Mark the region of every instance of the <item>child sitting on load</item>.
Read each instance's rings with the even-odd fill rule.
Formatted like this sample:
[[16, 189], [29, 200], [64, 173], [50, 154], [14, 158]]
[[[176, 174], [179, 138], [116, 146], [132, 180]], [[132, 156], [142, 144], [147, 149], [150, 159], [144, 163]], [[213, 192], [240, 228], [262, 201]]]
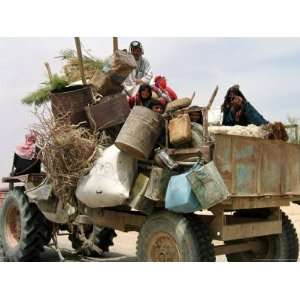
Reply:
[[[128, 100], [130, 108], [132, 108], [136, 105], [141, 105], [150, 108], [149, 106], [151, 105], [151, 101], [154, 100], [153, 97], [152, 87], [150, 85], [146, 84], [142, 84], [139, 89], [137, 94], [134, 96], [128, 97]], [[165, 104], [166, 103], [164, 99], [156, 99], [160, 105], [164, 108]]]

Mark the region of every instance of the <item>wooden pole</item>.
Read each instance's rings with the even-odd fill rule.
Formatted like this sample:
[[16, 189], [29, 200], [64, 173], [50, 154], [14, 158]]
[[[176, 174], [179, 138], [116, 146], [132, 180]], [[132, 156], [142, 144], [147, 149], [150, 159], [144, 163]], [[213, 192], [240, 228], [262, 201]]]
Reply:
[[48, 62], [46, 62], [44, 63], [48, 74], [49, 80], [52, 81], [52, 77], [53, 78], [51, 70]]
[[84, 72], [83, 61], [82, 53], [81, 49], [81, 45], [79, 37], [75, 37], [74, 39], [75, 39], [76, 48], [77, 50], [77, 54], [79, 62], [80, 71], [83, 85], [86, 85], [86, 80]]
[[113, 52], [116, 52], [118, 49], [118, 37], [113, 37]]
[[208, 111], [210, 109], [217, 94], [218, 90], [218, 86], [216, 86], [215, 90], [214, 90], [212, 95], [209, 100], [209, 102], [207, 106]]
[[208, 109], [209, 108], [205, 107], [203, 108], [202, 109], [203, 126], [203, 133], [204, 141], [207, 142], [208, 142], [209, 138], [208, 125]]

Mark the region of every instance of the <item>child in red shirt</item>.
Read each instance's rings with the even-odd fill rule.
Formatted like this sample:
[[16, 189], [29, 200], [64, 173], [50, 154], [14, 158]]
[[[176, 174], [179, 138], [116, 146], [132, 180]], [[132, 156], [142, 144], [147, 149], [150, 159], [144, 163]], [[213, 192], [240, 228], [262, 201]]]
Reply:
[[177, 99], [177, 95], [173, 89], [167, 85], [166, 77], [159, 75], [155, 77], [154, 82], [154, 86], [152, 86], [153, 91], [158, 95], [160, 100], [164, 99], [165, 103], [170, 102]]

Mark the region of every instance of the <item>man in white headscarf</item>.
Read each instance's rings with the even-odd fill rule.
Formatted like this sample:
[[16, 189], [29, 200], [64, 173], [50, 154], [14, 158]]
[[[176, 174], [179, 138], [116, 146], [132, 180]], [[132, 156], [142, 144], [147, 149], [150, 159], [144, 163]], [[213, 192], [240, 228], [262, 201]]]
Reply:
[[127, 94], [130, 96], [134, 96], [138, 91], [140, 85], [143, 84], [149, 84], [153, 76], [152, 69], [149, 62], [148, 61], [145, 57], [143, 57], [144, 52], [142, 44], [138, 41], [132, 41], [129, 48], [131, 54], [133, 55], [135, 59], [137, 64], [137, 68], [132, 71], [126, 79], [123, 84]]

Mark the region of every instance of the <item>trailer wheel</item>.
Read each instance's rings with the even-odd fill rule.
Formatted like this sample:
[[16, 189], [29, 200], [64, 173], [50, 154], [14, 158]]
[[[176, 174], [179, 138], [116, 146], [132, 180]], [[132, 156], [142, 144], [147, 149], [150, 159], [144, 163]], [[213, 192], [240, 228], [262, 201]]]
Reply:
[[[113, 245], [113, 240], [117, 235], [114, 229], [108, 227], [86, 226], [86, 228], [85, 232], [87, 236], [87, 239], [93, 232], [93, 243], [100, 248], [103, 252], [107, 252], [109, 251], [109, 247]], [[87, 256], [94, 256], [94, 255], [98, 256], [98, 254], [93, 251], [89, 249], [80, 249], [82, 245], [82, 241], [80, 240], [78, 235], [79, 233], [77, 226], [69, 236], [69, 240], [71, 241], [73, 249], [78, 250], [84, 255]]]
[[215, 257], [214, 250], [207, 226], [197, 219], [197, 221], [192, 217], [174, 213], [163, 211], [150, 216], [143, 225], [139, 234], [137, 244], [137, 257], [139, 261], [157, 261], [162, 262], [169, 261], [173, 262], [184, 261], [215, 261]]
[[[260, 261], [297, 261], [299, 253], [299, 243], [296, 231], [294, 226], [291, 221], [286, 214], [282, 211], [282, 233], [278, 235], [273, 235], [251, 239], [255, 240], [259, 239], [262, 243], [262, 246], [260, 251], [256, 253], [248, 251], [248, 252], [229, 254], [226, 255], [228, 261], [233, 262]], [[227, 242], [228, 244], [237, 242], [236, 240], [231, 242]]]
[[21, 188], [17, 188], [6, 195], [3, 205], [0, 218], [0, 233], [5, 260], [10, 261], [29, 261], [36, 260], [43, 249], [43, 246], [47, 244], [51, 230], [48, 222], [44, 217], [35, 204], [29, 203]]

